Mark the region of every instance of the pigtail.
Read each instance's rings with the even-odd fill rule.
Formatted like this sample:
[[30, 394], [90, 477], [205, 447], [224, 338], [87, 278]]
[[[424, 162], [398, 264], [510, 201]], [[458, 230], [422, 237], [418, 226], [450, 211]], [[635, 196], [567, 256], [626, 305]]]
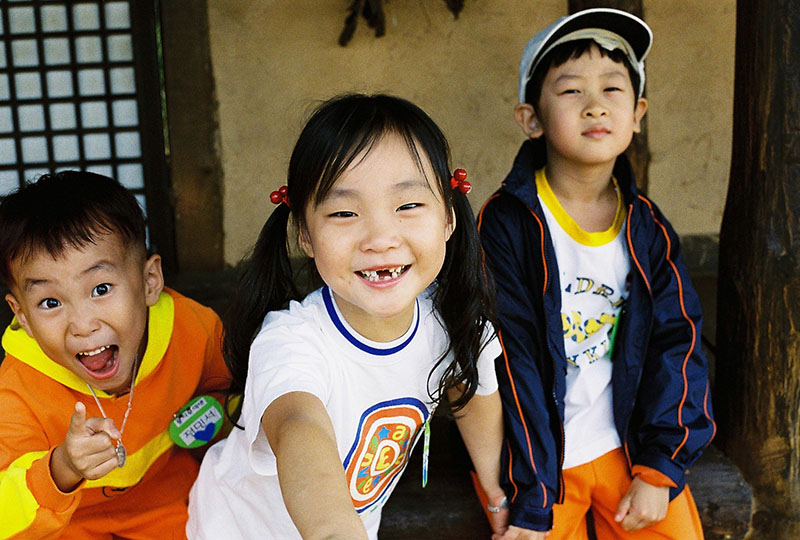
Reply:
[[[448, 241], [444, 263], [437, 279], [437, 286], [434, 296], [434, 303], [450, 337], [448, 348], [439, 363], [452, 351], [453, 360], [446, 368], [438, 384], [437, 397], [447, 402], [450, 415], [463, 408], [475, 393], [478, 386], [477, 360], [485, 344], [483, 340], [487, 322], [494, 323], [493, 287], [484, 271], [482, 263], [482, 252], [473, 212], [466, 196], [457, 190], [452, 190], [452, 204], [456, 219], [456, 228]], [[458, 398], [447, 400], [447, 391], [458, 388]]]
[[[299, 298], [298, 290], [294, 281], [287, 245], [287, 228], [291, 212], [287, 204], [279, 204], [263, 227], [251, 252], [240, 264], [237, 292], [223, 319], [224, 332], [223, 345], [224, 358], [232, 377], [232, 381], [226, 402], [233, 403], [231, 399], [244, 391], [251, 345], [261, 326], [264, 318], [269, 311], [284, 309], [290, 300]], [[238, 418], [241, 406], [240, 399], [229, 416], [234, 421]]]

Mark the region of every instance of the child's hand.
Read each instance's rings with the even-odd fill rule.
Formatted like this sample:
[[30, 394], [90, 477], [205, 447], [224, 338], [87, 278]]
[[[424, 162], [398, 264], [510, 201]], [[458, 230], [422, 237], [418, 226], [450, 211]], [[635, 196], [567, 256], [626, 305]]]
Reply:
[[549, 531], [536, 531], [520, 528], [513, 526], [509, 526], [505, 533], [501, 535], [495, 534], [492, 536], [492, 540], [544, 540], [549, 535]]
[[56, 485], [64, 492], [68, 492], [75, 488], [83, 479], [94, 480], [104, 476], [116, 468], [118, 464], [114, 443], [121, 436], [112, 419], [97, 417], [86, 418], [86, 406], [82, 403], [77, 401], [64, 442], [54, 450], [51, 460], [51, 471]]
[[669, 502], [669, 487], [656, 487], [635, 476], [626, 494], [619, 503], [615, 517], [615, 521], [620, 522], [621, 527], [627, 531], [635, 531], [652, 525], [664, 519], [666, 515]]

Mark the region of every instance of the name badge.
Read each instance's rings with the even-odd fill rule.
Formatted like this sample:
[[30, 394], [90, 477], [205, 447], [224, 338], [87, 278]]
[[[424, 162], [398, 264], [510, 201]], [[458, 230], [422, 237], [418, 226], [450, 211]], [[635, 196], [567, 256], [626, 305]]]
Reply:
[[213, 396], [204, 395], [193, 398], [176, 413], [169, 427], [169, 433], [173, 442], [183, 448], [195, 448], [205, 445], [215, 437], [222, 427], [224, 416], [222, 406]]

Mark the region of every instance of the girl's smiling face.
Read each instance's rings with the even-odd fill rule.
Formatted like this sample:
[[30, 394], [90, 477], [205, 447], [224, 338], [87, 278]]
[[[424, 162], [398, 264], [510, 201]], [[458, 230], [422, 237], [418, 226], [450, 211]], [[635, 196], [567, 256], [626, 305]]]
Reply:
[[332, 188], [318, 205], [308, 204], [299, 237], [300, 248], [313, 259], [323, 281], [330, 287], [341, 313], [350, 325], [363, 336], [374, 341], [390, 341], [399, 337], [407, 330], [412, 320], [416, 297], [434, 281], [444, 262], [447, 241], [455, 228], [454, 216], [448, 211], [436, 186], [434, 172], [426, 155], [421, 153], [421, 169], [402, 137], [389, 133], [380, 138], [372, 148], [358, 156], [336, 181]]

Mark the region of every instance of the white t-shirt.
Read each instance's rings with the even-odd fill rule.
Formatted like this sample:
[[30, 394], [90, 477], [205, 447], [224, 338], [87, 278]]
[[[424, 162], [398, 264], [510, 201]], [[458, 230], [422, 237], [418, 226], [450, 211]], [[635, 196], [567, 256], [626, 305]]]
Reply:
[[[452, 355], [438, 366], [428, 385], [430, 371], [447, 346], [447, 336], [425, 292], [418, 298], [413, 322], [405, 335], [390, 343], [375, 343], [357, 334], [342, 317], [327, 286], [308, 295], [301, 303], [292, 302], [287, 310], [269, 313], [252, 345], [240, 424], [245, 430], [234, 428], [229, 437], [209, 448], [190, 496], [187, 536], [192, 539], [248, 538], [286, 540], [300, 537], [284, 505], [278, 481], [275, 457], [261, 427], [261, 417], [269, 405], [283, 394], [298, 391], [312, 393], [323, 402], [331, 418], [351, 497], [371, 539], [377, 539], [381, 510], [407, 464], [410, 452], [434, 406], [430, 397]], [[502, 352], [496, 337], [484, 349], [479, 360], [479, 395], [489, 395], [498, 389], [493, 360]], [[313, 454], [314, 448], [300, 448], [296, 451]]]
[[586, 232], [567, 214], [552, 191], [541, 168], [536, 175], [537, 189], [554, 246], [560, 275], [562, 307], [562, 324], [567, 361], [564, 431], [565, 435], [564, 469], [587, 463], [620, 446], [620, 440], [615, 426], [613, 413], [612, 362], [609, 348], [611, 332], [618, 318], [622, 306], [628, 294], [626, 281], [630, 267], [623, 229], [625, 210], [618, 192], [617, 212], [613, 223], [608, 230], [595, 233]]

